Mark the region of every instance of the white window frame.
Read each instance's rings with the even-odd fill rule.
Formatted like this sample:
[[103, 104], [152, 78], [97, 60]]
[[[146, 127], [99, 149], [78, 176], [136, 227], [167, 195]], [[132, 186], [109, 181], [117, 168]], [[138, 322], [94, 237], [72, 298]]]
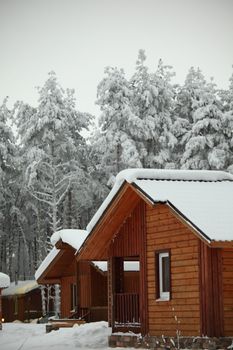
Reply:
[[164, 292], [163, 289], [163, 268], [162, 259], [166, 257], [170, 257], [170, 256], [169, 252], [163, 252], [159, 253], [158, 261], [159, 265], [159, 300], [170, 300], [170, 291], [168, 292]]

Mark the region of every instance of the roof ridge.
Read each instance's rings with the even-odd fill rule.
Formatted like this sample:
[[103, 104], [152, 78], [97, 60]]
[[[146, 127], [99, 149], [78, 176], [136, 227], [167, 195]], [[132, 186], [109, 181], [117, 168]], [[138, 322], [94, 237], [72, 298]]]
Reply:
[[155, 181], [171, 181], [176, 182], [174, 181], [185, 182], [225, 182], [225, 181], [229, 182], [233, 182], [233, 179], [221, 179], [215, 180], [207, 179], [209, 180], [203, 179], [183, 179], [175, 178], [171, 179], [167, 178], [159, 178], [137, 177], [135, 181], [137, 180], [141, 180], [146, 181], [144, 180]]

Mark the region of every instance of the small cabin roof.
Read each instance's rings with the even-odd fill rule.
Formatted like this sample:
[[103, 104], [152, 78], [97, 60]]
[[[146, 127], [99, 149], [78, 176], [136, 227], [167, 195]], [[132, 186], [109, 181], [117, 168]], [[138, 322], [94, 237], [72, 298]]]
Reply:
[[30, 280], [20, 281], [20, 279], [17, 283], [17, 285], [15, 282], [11, 282], [8, 288], [4, 289], [2, 292], [2, 296], [18, 295], [22, 295], [27, 293], [37, 288], [38, 288], [38, 283], [34, 280]]
[[9, 287], [10, 283], [10, 278], [7, 274], [0, 272], [0, 289], [6, 288]]
[[160, 203], [165, 203], [169, 205], [181, 215], [187, 222], [190, 225], [201, 234], [204, 239], [208, 241], [233, 241], [233, 175], [227, 172], [207, 170], [181, 170], [147, 169], [128, 169], [122, 171], [117, 175], [115, 185], [90, 222], [87, 227], [87, 230], [90, 234], [110, 205], [116, 195], [117, 195], [124, 183], [130, 183], [138, 193], [143, 196], [153, 204]]
[[[56, 248], [55, 245], [60, 241], [64, 243], [69, 245], [72, 248], [77, 251], [81, 246], [85, 240], [88, 234], [88, 232], [84, 230], [74, 229], [65, 229], [57, 231], [51, 236], [51, 242], [54, 246], [53, 248], [48, 254], [42, 262], [38, 269], [36, 270], [35, 275], [36, 280], [39, 280], [40, 278], [44, 273], [50, 266], [52, 262], [54, 262], [55, 259], [59, 259], [58, 255], [62, 255], [64, 254], [61, 254], [61, 250]], [[64, 260], [64, 256], [62, 257]]]

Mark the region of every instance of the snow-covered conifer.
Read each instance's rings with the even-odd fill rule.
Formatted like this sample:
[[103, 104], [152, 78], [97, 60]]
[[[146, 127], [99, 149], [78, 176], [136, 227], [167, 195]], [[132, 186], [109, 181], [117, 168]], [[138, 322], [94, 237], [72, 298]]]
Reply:
[[193, 119], [193, 124], [191, 129], [186, 134], [183, 139], [185, 143], [185, 150], [181, 160], [182, 168], [197, 169], [224, 169], [226, 165], [227, 153], [227, 146], [222, 128], [222, 120], [223, 116], [219, 102], [216, 96], [215, 84], [211, 81], [210, 83], [205, 82], [203, 78], [199, 74], [199, 79], [197, 79], [194, 86], [196, 94], [193, 95], [192, 102], [192, 111], [191, 115]]
[[98, 86], [97, 101], [101, 110], [101, 114], [99, 122], [100, 126], [100, 139], [96, 140], [97, 145], [101, 154], [101, 167], [105, 167], [109, 175], [118, 173], [121, 170], [127, 167], [141, 167], [141, 164], [138, 152], [134, 138], [138, 127], [142, 128], [142, 121], [133, 113], [131, 105], [132, 93], [127, 80], [122, 69], [107, 67], [105, 70], [105, 76]]
[[140, 156], [144, 167], [156, 167], [160, 168], [167, 167], [173, 167], [174, 165], [173, 155], [172, 151], [177, 141], [172, 131], [173, 119], [173, 108], [174, 88], [171, 83], [171, 79], [174, 74], [171, 71], [171, 67], [163, 64], [162, 60], [159, 60], [158, 66], [155, 73], [149, 73], [148, 69], [145, 65], [146, 56], [144, 51], [140, 49], [136, 66], [136, 71], [131, 80], [132, 89], [134, 94], [133, 98], [134, 110], [136, 114], [142, 122], [138, 129], [138, 141], [140, 152]]
[[22, 151], [22, 156], [25, 160], [25, 181], [30, 194], [36, 200], [42, 203], [47, 207], [51, 225], [51, 231], [55, 231], [60, 227], [61, 219], [59, 209], [67, 194], [72, 182], [78, 182], [81, 178], [85, 177], [82, 164], [85, 142], [80, 133], [83, 128], [87, 128], [89, 124], [89, 115], [77, 111], [75, 107], [74, 91], [70, 90], [64, 91], [58, 83], [55, 73], [51, 72], [43, 87], [38, 89], [39, 94], [38, 107], [34, 108], [24, 103], [19, 103], [16, 118]]

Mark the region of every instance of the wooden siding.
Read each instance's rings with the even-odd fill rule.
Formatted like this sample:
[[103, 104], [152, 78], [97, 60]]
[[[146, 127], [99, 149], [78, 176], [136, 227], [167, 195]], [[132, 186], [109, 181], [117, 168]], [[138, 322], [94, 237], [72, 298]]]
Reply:
[[218, 248], [211, 248], [207, 246], [207, 245], [200, 241], [200, 286], [201, 308], [201, 334], [206, 335], [211, 337], [213, 336], [220, 337], [224, 335], [223, 314], [222, 287], [222, 250]]
[[[148, 294], [148, 331], [150, 335], [154, 335], [161, 336], [162, 334], [166, 335], [175, 336], [177, 328], [184, 335], [196, 336], [200, 335], [200, 306], [199, 283], [199, 240], [172, 212], [166, 205], [158, 205], [154, 207], [147, 205], [146, 210], [147, 251], [147, 272]], [[171, 301], [160, 301], [156, 300], [157, 291], [156, 290], [156, 280], [155, 251], [169, 249], [171, 256]], [[176, 316], [179, 324], [175, 320]]]
[[82, 261], [78, 262], [79, 267], [78, 270], [78, 288], [79, 292], [78, 301], [78, 305], [83, 308], [89, 308], [91, 305], [91, 276], [90, 263], [86, 261]]
[[92, 307], [103, 306], [107, 306], [107, 275], [95, 267], [91, 265], [91, 305]]
[[71, 303], [71, 284], [75, 284], [76, 283], [75, 276], [71, 276], [67, 277], [62, 277], [61, 280], [61, 317], [64, 318], [70, 317], [72, 313], [71, 310], [72, 310]]
[[[75, 275], [61, 278], [61, 317], [68, 317], [72, 315], [71, 308], [71, 284], [75, 284], [78, 285], [78, 292], [77, 303], [80, 308], [102, 307], [107, 305], [107, 276], [103, 272], [99, 270], [95, 267], [90, 262], [86, 261], [79, 261], [77, 268], [77, 278]], [[95, 315], [95, 318], [99, 317]]]
[[223, 277], [223, 296], [224, 328], [225, 336], [233, 336], [233, 249], [223, 249], [222, 253]]
[[[2, 296], [2, 315], [6, 322], [11, 322], [15, 320], [25, 321], [25, 320], [37, 318], [41, 317], [42, 315], [41, 292], [39, 288], [37, 288], [23, 295], [16, 295]], [[15, 301], [17, 304], [17, 310], [15, 310]]]
[[140, 289], [140, 272], [138, 271], [125, 271], [124, 274], [124, 292], [127, 293], [138, 293], [139, 295]]
[[130, 257], [139, 256], [142, 250], [142, 234], [141, 236], [142, 229], [143, 203], [144, 202], [140, 202], [136, 207], [118, 229], [118, 230], [113, 237], [109, 249], [109, 256], [120, 257]]

